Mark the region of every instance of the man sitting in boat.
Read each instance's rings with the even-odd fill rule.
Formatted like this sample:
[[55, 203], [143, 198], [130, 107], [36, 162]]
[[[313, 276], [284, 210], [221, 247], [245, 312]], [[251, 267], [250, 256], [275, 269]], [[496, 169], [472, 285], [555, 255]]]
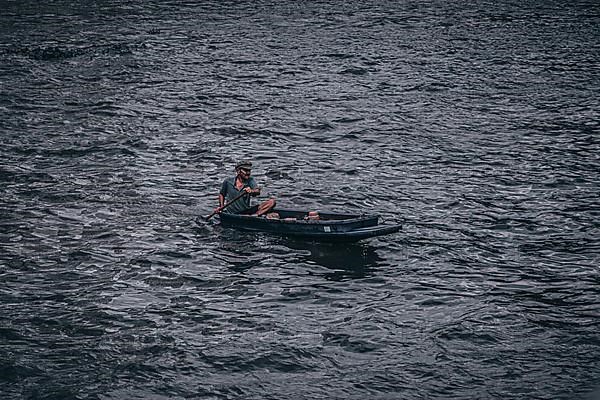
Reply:
[[[276, 204], [275, 198], [271, 198], [255, 206], [251, 206], [251, 196], [258, 196], [261, 192], [251, 174], [252, 162], [245, 160], [237, 163], [235, 167], [236, 176], [225, 179], [222, 185], [219, 195], [219, 207], [214, 211], [219, 212], [225, 212], [239, 214], [247, 214], [257, 216], [261, 216], [266, 214], [274, 208]], [[226, 204], [226, 208], [222, 209]]]

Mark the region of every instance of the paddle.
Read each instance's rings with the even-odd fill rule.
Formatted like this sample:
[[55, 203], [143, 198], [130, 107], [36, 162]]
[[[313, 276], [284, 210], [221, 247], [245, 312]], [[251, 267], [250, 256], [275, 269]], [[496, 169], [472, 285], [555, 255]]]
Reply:
[[219, 213], [225, 209], [245, 195], [248, 193], [244, 190], [243, 189], [241, 193], [232, 200], [229, 202], [218, 208], [212, 213], [204, 218], [206, 222], [216, 214]]

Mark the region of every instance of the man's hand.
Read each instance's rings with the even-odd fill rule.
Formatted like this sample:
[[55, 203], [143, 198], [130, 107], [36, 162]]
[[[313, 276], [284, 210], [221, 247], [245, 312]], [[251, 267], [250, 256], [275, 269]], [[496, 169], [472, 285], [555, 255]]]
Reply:
[[245, 187], [244, 190], [247, 193], [253, 196], [258, 196], [260, 193], [260, 188], [257, 188], [253, 189], [249, 187]]

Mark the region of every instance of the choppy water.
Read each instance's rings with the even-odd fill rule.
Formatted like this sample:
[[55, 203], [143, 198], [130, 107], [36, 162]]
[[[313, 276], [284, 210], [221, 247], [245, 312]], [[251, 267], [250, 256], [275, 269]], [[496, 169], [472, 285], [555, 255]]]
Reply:
[[[493, 399], [554, 399], [597, 398], [600, 385], [599, 166], [600, 8], [595, 1], [547, 1], [475, 2], [410, 1], [390, 2], [116, 2], [0, 2], [0, 391], [2, 399]], [[234, 160], [244, 156], [254, 159], [256, 180], [285, 207], [361, 212], [368, 209], [405, 225], [401, 233], [352, 245], [331, 246], [221, 229], [216, 223], [195, 224], [196, 217], [213, 211], [220, 182], [232, 172]]]

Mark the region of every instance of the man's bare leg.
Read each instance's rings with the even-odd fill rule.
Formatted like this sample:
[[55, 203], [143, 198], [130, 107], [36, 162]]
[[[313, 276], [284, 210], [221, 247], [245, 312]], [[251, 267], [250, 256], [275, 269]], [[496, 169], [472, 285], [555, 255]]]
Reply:
[[265, 214], [272, 210], [276, 205], [276, 201], [274, 198], [270, 198], [259, 205], [258, 208], [257, 212], [252, 215], [256, 216], [260, 216]]

